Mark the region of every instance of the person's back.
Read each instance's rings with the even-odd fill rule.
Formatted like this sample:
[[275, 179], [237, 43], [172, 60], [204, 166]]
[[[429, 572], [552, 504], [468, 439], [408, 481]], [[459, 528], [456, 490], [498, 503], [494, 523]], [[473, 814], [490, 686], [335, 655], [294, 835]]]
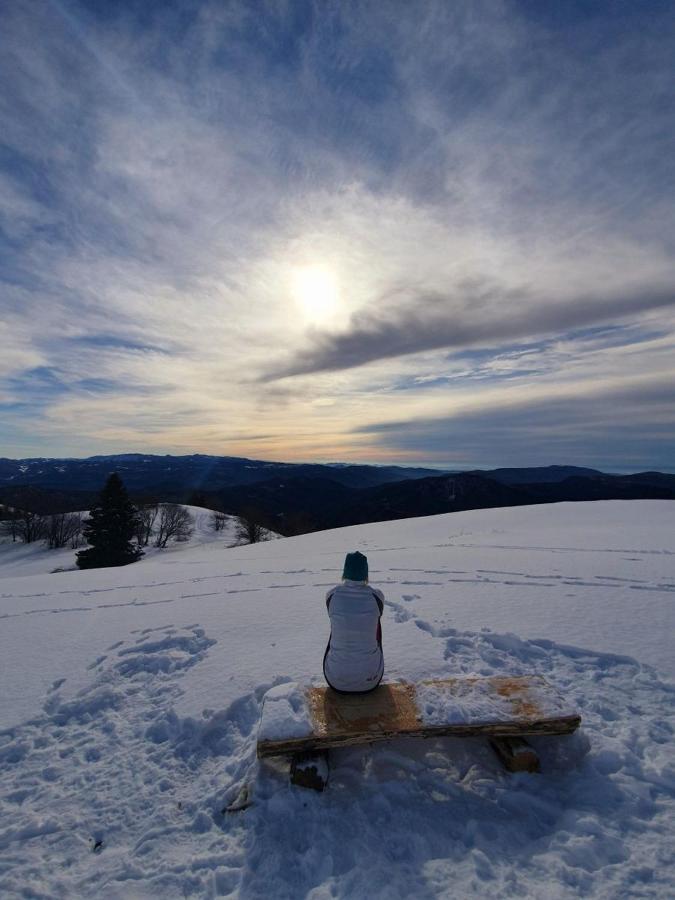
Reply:
[[381, 592], [369, 586], [367, 582], [367, 558], [359, 553], [347, 554], [343, 582], [328, 592], [326, 600], [331, 626], [331, 632], [323, 663], [324, 675], [330, 687], [341, 692], [358, 693], [373, 690], [381, 681], [384, 669], [380, 622], [384, 598]]

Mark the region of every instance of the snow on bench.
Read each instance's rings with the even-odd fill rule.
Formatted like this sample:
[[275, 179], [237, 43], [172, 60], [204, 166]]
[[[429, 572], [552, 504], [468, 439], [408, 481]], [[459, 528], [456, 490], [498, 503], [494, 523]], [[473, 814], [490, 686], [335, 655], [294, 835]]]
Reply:
[[495, 739], [539, 735], [559, 735], [572, 733], [580, 725], [580, 716], [541, 675], [518, 676], [462, 676], [416, 683], [385, 683], [371, 693], [360, 695], [338, 694], [327, 687], [290, 684], [280, 685], [267, 692], [264, 699], [256, 753], [261, 758], [374, 742], [402, 736], [434, 737], [439, 736], [483, 736]]

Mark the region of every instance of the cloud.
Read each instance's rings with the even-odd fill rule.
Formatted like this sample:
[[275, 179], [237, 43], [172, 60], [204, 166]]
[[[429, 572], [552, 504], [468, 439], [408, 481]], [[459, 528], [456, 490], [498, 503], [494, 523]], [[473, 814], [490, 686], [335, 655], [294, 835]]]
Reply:
[[585, 296], [548, 300], [528, 298], [525, 290], [516, 294], [486, 283], [464, 285], [452, 296], [414, 296], [398, 307], [382, 298], [374, 310], [358, 316], [350, 330], [334, 335], [314, 335], [315, 346], [302, 352], [291, 362], [267, 374], [266, 378], [279, 378], [315, 372], [347, 369], [377, 360], [441, 349], [459, 350], [479, 346], [498, 346], [502, 341], [524, 340], [561, 333], [606, 321], [616, 322], [652, 310], [675, 306], [675, 291], [671, 288], [645, 290], [599, 298]]
[[[78, 335], [70, 339], [76, 345], [101, 349], [120, 349], [126, 351], [148, 352], [164, 354], [171, 352], [168, 348], [156, 346], [123, 338], [112, 334], [90, 334]], [[179, 348], [171, 348], [176, 350]]]
[[449, 467], [484, 467], [541, 465], [559, 462], [590, 465], [624, 471], [654, 468], [675, 471], [672, 449], [675, 441], [675, 424], [672, 413], [675, 403], [675, 371], [671, 370], [659, 376], [632, 380], [626, 379], [581, 392], [567, 390], [552, 396], [516, 397], [501, 396], [498, 402], [437, 419], [420, 419], [361, 426], [356, 431], [372, 437], [390, 452], [395, 448], [414, 459], [428, 459]]
[[[658, 371], [669, 344], [638, 348], [640, 335], [671, 332], [674, 221], [666, 187], [672, 180], [672, 121], [668, 107], [674, 24], [664, 10], [550, 14], [521, 3], [338, 4], [165, 3], [162, 7], [37, 1], [3, 6], [0, 24], [0, 281], [3, 396], [11, 407], [2, 421], [8, 444], [34, 453], [187, 448], [305, 458], [385, 458], [401, 451], [349, 430], [356, 424], [480, 405], [508, 370], [514, 389], [555, 393], [556, 383], [590, 384], [615, 375], [616, 360], [606, 348], [594, 352], [570, 331], [605, 321], [631, 330], [630, 364], [640, 376]], [[296, 267], [311, 264], [332, 269], [342, 304], [332, 333], [309, 326], [290, 289]], [[542, 342], [530, 365], [508, 357], [532, 339]], [[60, 387], [36, 389], [35, 371], [55, 372]], [[464, 356], [479, 347], [485, 355], [479, 367]]]

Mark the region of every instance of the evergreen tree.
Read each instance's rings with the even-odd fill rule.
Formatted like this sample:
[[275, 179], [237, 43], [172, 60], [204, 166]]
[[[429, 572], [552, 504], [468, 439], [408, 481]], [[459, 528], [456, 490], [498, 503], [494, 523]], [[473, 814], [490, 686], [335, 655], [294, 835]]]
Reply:
[[108, 479], [95, 505], [90, 512], [90, 517], [84, 524], [84, 538], [91, 547], [77, 553], [77, 566], [82, 569], [125, 565], [136, 561], [143, 553], [140, 547], [131, 542], [138, 528], [137, 512], [130, 500], [124, 484], [117, 474], [113, 473]]

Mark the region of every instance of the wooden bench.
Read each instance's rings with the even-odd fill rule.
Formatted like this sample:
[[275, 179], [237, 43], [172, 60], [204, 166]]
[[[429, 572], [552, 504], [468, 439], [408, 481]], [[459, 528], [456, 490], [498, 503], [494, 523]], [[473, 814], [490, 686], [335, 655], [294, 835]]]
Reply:
[[312, 760], [334, 748], [371, 743], [402, 737], [487, 737], [504, 765], [511, 771], [538, 771], [539, 763], [535, 750], [526, 743], [526, 737], [536, 735], [563, 735], [573, 733], [580, 725], [580, 716], [541, 675], [518, 676], [462, 676], [411, 683], [388, 683], [365, 695], [340, 694], [323, 686], [280, 685], [268, 692], [264, 699], [257, 748], [257, 757], [292, 756], [291, 778], [295, 783], [322, 780], [322, 765], [316, 764], [316, 779], [312, 772]]

